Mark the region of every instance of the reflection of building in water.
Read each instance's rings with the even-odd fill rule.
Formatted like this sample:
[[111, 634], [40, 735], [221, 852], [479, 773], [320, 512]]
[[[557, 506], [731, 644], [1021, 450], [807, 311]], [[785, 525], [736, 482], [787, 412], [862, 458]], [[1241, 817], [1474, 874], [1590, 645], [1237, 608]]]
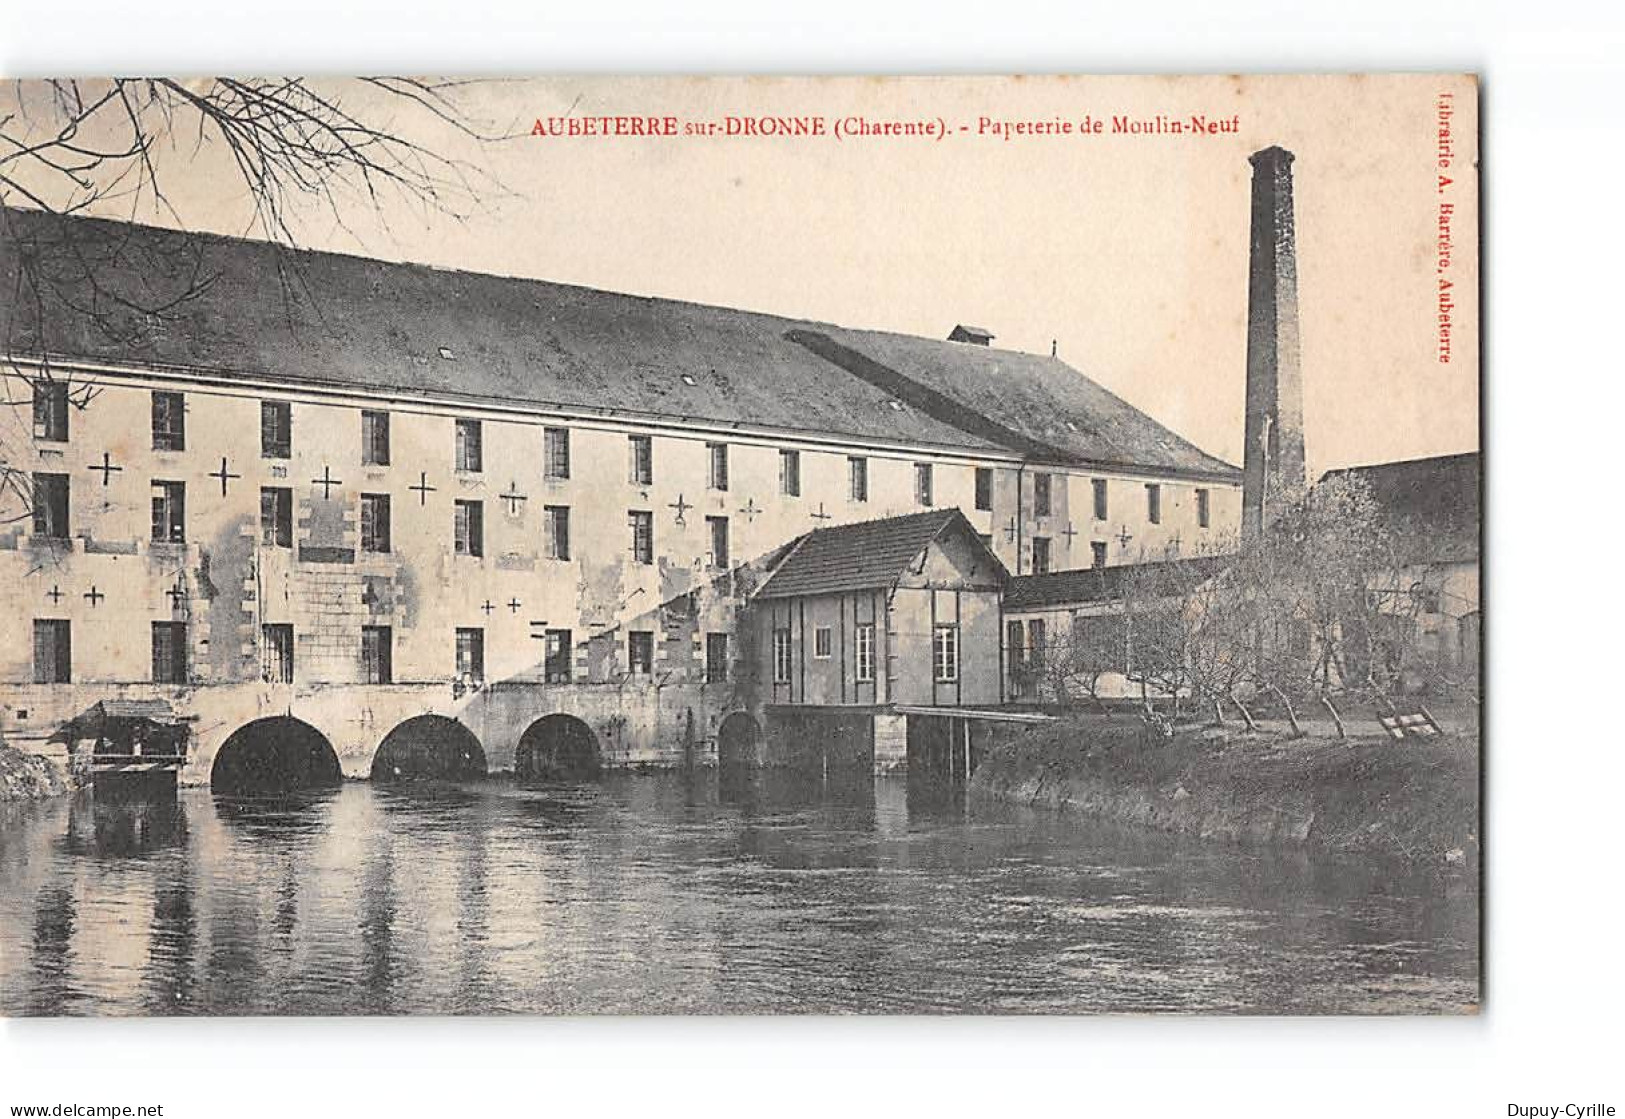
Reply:
[[[368, 774], [380, 742], [409, 716], [453, 717], [472, 731], [490, 768], [510, 768], [524, 732], [555, 712], [586, 725], [602, 765], [674, 764], [711, 745], [728, 713], [762, 714], [767, 662], [747, 654], [741, 616], [769, 558], [813, 528], [957, 509], [959, 529], [1014, 574], [1129, 562], [1228, 537], [1240, 523], [1239, 475], [1057, 359], [993, 348], [989, 331], [963, 327], [939, 341], [557, 285], [15, 211], [7, 219], [20, 240], [0, 248], [6, 284], [55, 268], [39, 299], [7, 303], [7, 453], [19, 472], [0, 512], [6, 643], [0, 657], [7, 735], [38, 741], [101, 698], [164, 698], [194, 725], [194, 755], [183, 780], [203, 780], [230, 734], [261, 717], [291, 717], [317, 729], [350, 775]], [[922, 639], [873, 670], [902, 689], [941, 653]], [[82, 314], [90, 288], [108, 295], [106, 315]], [[928, 703], [971, 703], [937, 688]], [[993, 682], [997, 661], [966, 667]]]

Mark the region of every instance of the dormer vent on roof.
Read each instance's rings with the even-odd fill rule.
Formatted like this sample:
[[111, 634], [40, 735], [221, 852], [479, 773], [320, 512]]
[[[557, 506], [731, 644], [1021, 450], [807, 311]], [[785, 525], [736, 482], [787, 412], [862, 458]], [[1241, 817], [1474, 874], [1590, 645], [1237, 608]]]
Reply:
[[983, 346], [989, 346], [995, 335], [989, 331], [980, 327], [961, 324], [955, 326], [949, 335], [947, 340], [951, 341]]

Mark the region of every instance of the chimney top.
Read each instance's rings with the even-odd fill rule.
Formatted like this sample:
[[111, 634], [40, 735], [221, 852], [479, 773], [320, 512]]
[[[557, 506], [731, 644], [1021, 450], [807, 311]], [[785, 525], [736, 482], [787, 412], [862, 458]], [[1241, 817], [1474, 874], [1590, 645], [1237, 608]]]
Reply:
[[1269, 163], [1290, 166], [1295, 157], [1292, 152], [1277, 145], [1272, 145], [1254, 153], [1249, 158], [1249, 163], [1256, 168], [1262, 163]]
[[984, 346], [988, 346], [995, 336], [989, 331], [980, 327], [961, 324], [955, 326], [947, 340], [958, 342]]

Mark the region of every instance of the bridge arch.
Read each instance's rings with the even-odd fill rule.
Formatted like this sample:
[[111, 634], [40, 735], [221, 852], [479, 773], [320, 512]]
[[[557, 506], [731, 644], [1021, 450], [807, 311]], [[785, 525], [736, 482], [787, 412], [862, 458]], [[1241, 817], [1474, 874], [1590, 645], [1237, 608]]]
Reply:
[[522, 735], [515, 754], [514, 774], [518, 781], [576, 781], [596, 777], [602, 765], [601, 753], [596, 736], [586, 722], [569, 714], [553, 713], [533, 722]]
[[736, 711], [725, 717], [719, 727], [717, 735], [717, 756], [719, 769], [727, 770], [750, 769], [758, 767], [761, 763], [761, 727], [748, 712]]
[[423, 780], [465, 780], [484, 777], [488, 770], [485, 752], [477, 736], [464, 724], [443, 715], [423, 714], [405, 720], [387, 734], [374, 754], [369, 778], [376, 782]]
[[210, 776], [211, 789], [222, 794], [275, 795], [306, 789], [337, 785], [343, 780], [338, 756], [327, 736], [310, 724], [290, 716], [271, 716], [250, 721], [233, 732], [215, 754]]

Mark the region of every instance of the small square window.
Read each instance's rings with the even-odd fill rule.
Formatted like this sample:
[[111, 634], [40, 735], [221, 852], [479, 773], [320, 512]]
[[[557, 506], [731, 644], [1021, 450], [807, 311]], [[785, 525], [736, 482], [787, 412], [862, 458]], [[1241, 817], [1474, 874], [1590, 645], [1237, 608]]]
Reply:
[[184, 397], [181, 393], [153, 391], [152, 396], [152, 427], [153, 449], [164, 451], [181, 451], [185, 449], [185, 414]]
[[58, 381], [39, 381], [33, 385], [33, 420], [34, 438], [44, 441], [63, 442], [68, 441], [69, 425], [69, 405], [68, 384]]
[[261, 487], [261, 542], [264, 547], [291, 548], [293, 535], [292, 490], [288, 488], [272, 487]]
[[629, 480], [631, 484], [641, 486], [651, 485], [653, 481], [652, 437], [643, 435], [633, 435], [628, 437], [629, 457]]
[[1040, 517], [1047, 517], [1051, 515], [1052, 509], [1052, 475], [1045, 473], [1034, 474], [1034, 515]]
[[570, 543], [570, 511], [568, 506], [544, 506], [544, 527], [546, 558], [553, 560], [567, 561], [571, 558]]
[[456, 554], [477, 557], [483, 556], [483, 503], [476, 500], [456, 500], [454, 516], [454, 549]]
[[391, 514], [390, 497], [386, 494], [361, 494], [361, 547], [363, 552], [386, 553], [391, 552]]
[[470, 419], [457, 419], [455, 430], [455, 470], [467, 472], [483, 472], [483, 434], [481, 421]]
[[855, 503], [866, 503], [869, 499], [869, 489], [868, 458], [859, 456], [853, 456], [848, 458], [849, 470], [849, 499]]
[[287, 459], [291, 457], [291, 404], [286, 402], [261, 401], [261, 453], [263, 458], [274, 459]]
[[628, 636], [628, 671], [634, 675], [651, 675], [653, 666], [653, 631], [629, 631]]
[[362, 414], [362, 460], [364, 465], [388, 465], [390, 461], [390, 418], [388, 412], [365, 410]]
[[546, 477], [552, 479], [568, 479], [570, 475], [570, 431], [566, 428], [549, 427], [544, 429], [544, 472]]
[[653, 564], [653, 515], [650, 511], [633, 510], [628, 512], [628, 522], [632, 555], [635, 562], [641, 564]]

